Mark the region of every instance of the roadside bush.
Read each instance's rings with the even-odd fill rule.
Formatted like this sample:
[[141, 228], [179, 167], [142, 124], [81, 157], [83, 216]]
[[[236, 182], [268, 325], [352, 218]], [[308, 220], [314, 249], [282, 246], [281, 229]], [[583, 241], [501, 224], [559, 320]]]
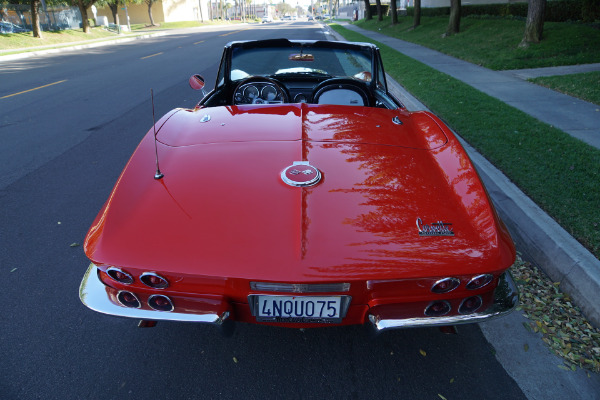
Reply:
[[[371, 4], [370, 6], [371, 12], [371, 14], [375, 20], [377, 17], [377, 7], [375, 4]], [[381, 4], [382, 15], [384, 16], [388, 14], [389, 4]]]
[[[600, 1], [596, 0], [560, 0], [558, 1], [548, 1], [546, 5], [545, 16], [545, 21], [552, 22], [561, 22], [582, 20], [586, 22], [592, 22], [600, 17]], [[463, 5], [461, 8], [461, 16], [464, 17], [472, 15], [527, 18], [528, 3], [507, 3], [503, 4]], [[445, 16], [450, 14], [450, 7], [439, 7], [437, 8], [421, 8], [421, 16]], [[414, 16], [414, 8], [410, 6], [407, 10], [407, 15]]]

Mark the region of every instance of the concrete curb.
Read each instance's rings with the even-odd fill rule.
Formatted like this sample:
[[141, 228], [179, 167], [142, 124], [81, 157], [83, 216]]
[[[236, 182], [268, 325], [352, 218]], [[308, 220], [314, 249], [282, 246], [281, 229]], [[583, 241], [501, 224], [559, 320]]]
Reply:
[[[156, 37], [172, 35], [191, 30], [217, 29], [224, 26], [234, 26], [234, 25], [220, 24], [218, 25], [213, 25], [201, 26], [193, 28], [189, 28], [169, 29], [140, 35], [136, 36], [122, 37], [111, 39], [96, 39], [84, 43], [76, 44], [66, 44], [61, 46], [21, 53], [4, 55], [0, 51], [0, 62], [5, 61], [27, 58], [37, 56], [58, 53], [62, 51], [67, 51], [78, 50], [130, 42], [132, 41]], [[236, 25], [234, 27], [248, 25], [248, 23], [241, 23]], [[9, 52], [10, 50], [5, 51]]]
[[103, 40], [101, 41], [89, 43], [84, 43], [76, 45], [66, 45], [64, 46], [46, 49], [41, 49], [29, 52], [4, 55], [0, 54], [0, 62], [5, 61], [21, 59], [43, 55], [59, 53], [62, 51], [68, 51], [85, 49], [129, 42], [142, 39], [146, 39], [152, 37], [163, 36], [168, 34], [168, 32], [158, 32], [154, 33], [131, 37], [127, 37]]
[[[569, 295], [582, 310], [590, 322], [600, 328], [600, 261], [569, 234], [484, 157], [455, 133], [465, 148], [480, 175], [499, 214], [507, 226], [518, 248], [527, 260], [542, 268], [554, 282], [560, 282], [561, 290]], [[428, 109], [388, 75], [387, 80], [390, 92], [400, 100], [411, 111]], [[345, 40], [333, 30], [331, 34], [339, 40]]]

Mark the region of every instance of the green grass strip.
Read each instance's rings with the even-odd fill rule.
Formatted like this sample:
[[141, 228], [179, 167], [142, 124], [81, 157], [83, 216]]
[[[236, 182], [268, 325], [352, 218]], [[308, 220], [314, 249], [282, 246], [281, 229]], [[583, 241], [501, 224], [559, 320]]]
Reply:
[[600, 71], [593, 72], [558, 76], [542, 77], [531, 79], [529, 80], [535, 83], [587, 101], [600, 105]]
[[600, 30], [583, 24], [558, 22], [544, 22], [543, 40], [538, 44], [533, 44], [526, 48], [518, 48], [524, 34], [525, 21], [507, 18], [499, 18], [480, 16], [472, 16], [461, 18], [461, 33], [443, 39], [442, 35], [446, 30], [448, 23], [448, 16], [443, 17], [422, 17], [420, 26], [413, 30], [413, 17], [400, 17], [398, 25], [391, 25], [391, 17], [386, 17], [380, 22], [375, 18], [369, 21], [361, 20], [355, 24], [359, 27], [418, 44], [490, 69], [499, 70], [532, 68], [593, 63], [600, 62]]
[[365, 36], [346, 29], [338, 25], [331, 26], [349, 41], [372, 42], [380, 48], [386, 70], [392, 77], [422, 102], [503, 172], [535, 202], [596, 256], [600, 258], [600, 151], [534, 118], [451, 77], [425, 65]]

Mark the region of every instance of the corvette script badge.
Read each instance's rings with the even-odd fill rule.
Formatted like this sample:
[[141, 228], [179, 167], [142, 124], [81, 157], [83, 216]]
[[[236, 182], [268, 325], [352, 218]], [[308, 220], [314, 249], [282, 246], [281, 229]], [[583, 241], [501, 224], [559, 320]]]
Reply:
[[315, 185], [321, 180], [321, 172], [316, 168], [310, 165], [308, 161], [299, 161], [294, 163], [286, 168], [281, 173], [281, 179], [288, 185], [296, 187], [303, 187]]
[[421, 218], [417, 218], [416, 223], [419, 232], [419, 236], [454, 236], [454, 233], [451, 227], [452, 223], [446, 223], [442, 221], [438, 221], [434, 223], [428, 224], [424, 224]]

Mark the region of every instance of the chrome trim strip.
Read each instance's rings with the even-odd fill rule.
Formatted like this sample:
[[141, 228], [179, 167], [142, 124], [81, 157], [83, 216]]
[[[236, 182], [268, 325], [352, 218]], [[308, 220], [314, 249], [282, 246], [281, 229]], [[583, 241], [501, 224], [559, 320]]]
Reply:
[[484, 321], [505, 315], [513, 311], [518, 303], [518, 290], [509, 272], [507, 271], [500, 276], [498, 285], [494, 293], [494, 300], [492, 305], [482, 312], [465, 315], [456, 315], [440, 317], [424, 317], [400, 319], [380, 319], [377, 315], [368, 314], [368, 318], [372, 326], [377, 333], [387, 329], [434, 326], [455, 325], [461, 324], [485, 322]]
[[92, 262], [86, 272], [80, 285], [79, 294], [81, 300], [84, 305], [93, 310], [101, 313], [116, 316], [148, 320], [162, 320], [192, 322], [210, 323], [220, 325], [229, 317], [229, 311], [224, 312], [222, 315], [212, 314], [189, 314], [179, 313], [175, 311], [169, 312], [152, 311], [144, 309], [127, 308], [116, 305], [110, 301], [106, 292], [104, 284], [98, 278], [98, 269]]
[[348, 292], [350, 289], [350, 283], [335, 283], [313, 284], [294, 284], [271, 282], [260, 282], [250, 281], [250, 289], [254, 291], [269, 292], [300, 293], [320, 293], [343, 292]]

